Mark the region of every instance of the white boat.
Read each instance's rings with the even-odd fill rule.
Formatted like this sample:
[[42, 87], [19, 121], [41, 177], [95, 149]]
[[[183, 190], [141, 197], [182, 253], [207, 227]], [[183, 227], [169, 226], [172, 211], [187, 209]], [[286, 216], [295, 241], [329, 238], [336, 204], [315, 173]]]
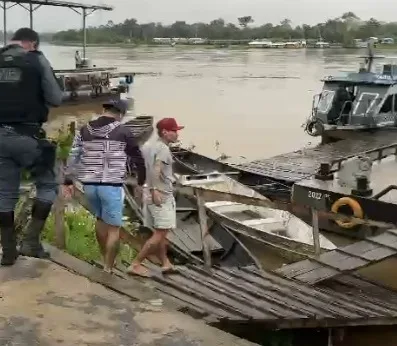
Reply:
[[328, 48], [330, 47], [330, 43], [322, 41], [323, 40], [320, 40], [315, 43], [315, 48]]
[[[262, 195], [225, 174], [214, 172], [212, 173], [177, 177], [177, 192], [191, 198], [195, 196], [198, 190], [200, 191], [210, 218], [221, 224], [233, 233], [240, 242], [260, 261], [268, 247], [280, 257], [290, 262], [304, 259], [315, 254], [312, 227], [286, 210], [275, 209], [273, 203]], [[320, 235], [320, 248], [321, 252], [332, 250], [337, 247], [321, 233]]]
[[272, 42], [268, 40], [263, 39], [261, 40], [255, 40], [248, 43], [249, 47], [258, 48], [271, 48], [272, 46]]
[[[219, 222], [235, 234], [241, 241], [244, 245], [244, 239], [248, 239], [258, 245], [262, 244], [272, 248], [280, 255], [284, 258], [294, 261], [314, 255], [314, 249], [313, 232], [312, 227], [294, 215], [287, 211], [233, 202], [223, 201], [217, 201], [213, 202], [207, 202], [205, 205], [210, 216]], [[322, 234], [320, 234], [320, 247], [322, 253], [336, 248], [336, 246]]]

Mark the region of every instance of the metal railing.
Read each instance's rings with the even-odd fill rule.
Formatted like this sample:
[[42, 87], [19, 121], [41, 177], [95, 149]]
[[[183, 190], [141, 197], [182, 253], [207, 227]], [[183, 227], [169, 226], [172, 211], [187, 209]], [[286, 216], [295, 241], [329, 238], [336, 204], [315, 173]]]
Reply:
[[[392, 144], [374, 149], [357, 153], [351, 154], [339, 159], [335, 159], [331, 161], [330, 166], [330, 172], [335, 172], [340, 170], [343, 162], [347, 161], [349, 159], [357, 156], [361, 156], [365, 155], [367, 157], [372, 161], [379, 161], [389, 156], [393, 155], [397, 156], [397, 137], [396, 138], [396, 142]], [[397, 130], [395, 134], [397, 135]]]

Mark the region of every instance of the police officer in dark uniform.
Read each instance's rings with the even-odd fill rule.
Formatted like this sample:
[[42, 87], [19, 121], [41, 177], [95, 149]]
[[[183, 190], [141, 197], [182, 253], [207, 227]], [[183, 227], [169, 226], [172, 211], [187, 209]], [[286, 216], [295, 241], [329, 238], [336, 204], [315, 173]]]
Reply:
[[[42, 258], [48, 257], [40, 242], [40, 235], [57, 194], [58, 186], [54, 170], [56, 146], [47, 140], [41, 125], [47, 121], [50, 106], [56, 107], [61, 104], [63, 94], [48, 61], [38, 49], [39, 43], [39, 37], [36, 32], [28, 28], [22, 28], [15, 32], [11, 42], [0, 50], [0, 219], [1, 241], [3, 253], [1, 261], [1, 265], [14, 265], [19, 253], [26, 256]], [[29, 170], [36, 186], [36, 197], [33, 203], [32, 216], [25, 233], [18, 254], [14, 224], [14, 210], [19, 197], [19, 193], [21, 173], [25, 169]]]

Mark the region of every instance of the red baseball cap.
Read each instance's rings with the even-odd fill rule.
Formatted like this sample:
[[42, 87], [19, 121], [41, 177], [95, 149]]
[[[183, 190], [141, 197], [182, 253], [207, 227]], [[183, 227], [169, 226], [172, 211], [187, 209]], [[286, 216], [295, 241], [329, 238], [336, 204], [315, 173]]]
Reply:
[[175, 118], [164, 118], [159, 121], [158, 122], [156, 126], [158, 130], [174, 131], [178, 131], [183, 129], [184, 127], [177, 124]]

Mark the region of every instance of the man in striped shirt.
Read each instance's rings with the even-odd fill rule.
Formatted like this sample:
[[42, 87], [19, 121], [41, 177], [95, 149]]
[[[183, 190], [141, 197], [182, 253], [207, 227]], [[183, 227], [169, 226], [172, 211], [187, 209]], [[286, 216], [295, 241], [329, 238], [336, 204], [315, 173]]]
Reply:
[[146, 167], [140, 149], [129, 129], [119, 122], [129, 108], [126, 100], [111, 100], [103, 105], [105, 111], [98, 119], [91, 121], [80, 130], [74, 140], [66, 168], [65, 189], [65, 195], [70, 194], [72, 185], [72, 177], [83, 183], [85, 196], [93, 213], [97, 217], [96, 230], [96, 235], [103, 258], [105, 271], [111, 272], [118, 252], [119, 244], [119, 228], [122, 224], [123, 209], [124, 203], [123, 185], [127, 168], [127, 163], [133, 165], [133, 169], [137, 171], [139, 192], [146, 179]]

